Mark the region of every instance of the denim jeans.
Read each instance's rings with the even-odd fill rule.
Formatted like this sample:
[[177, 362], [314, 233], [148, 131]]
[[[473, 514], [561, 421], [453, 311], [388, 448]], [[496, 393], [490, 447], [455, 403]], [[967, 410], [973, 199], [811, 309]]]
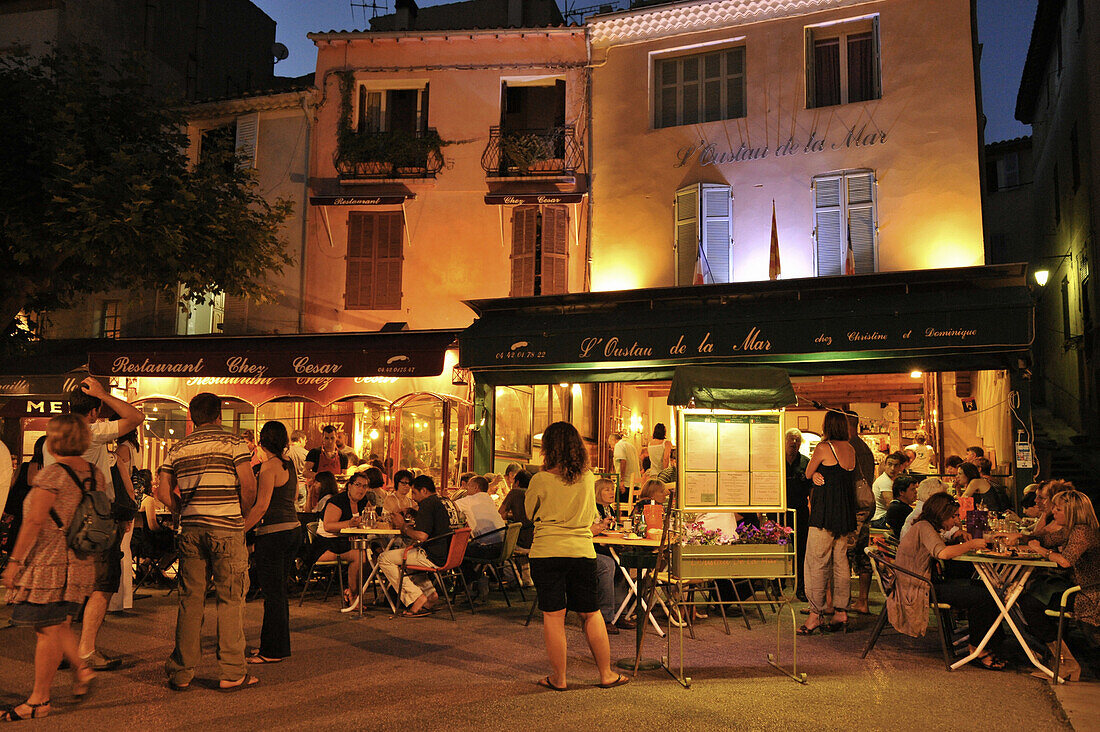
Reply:
[[164, 665], [171, 682], [188, 685], [194, 677], [194, 670], [201, 660], [201, 636], [208, 578], [212, 577], [217, 613], [217, 652], [221, 680], [235, 681], [245, 676], [246, 670], [243, 614], [248, 583], [248, 557], [243, 531], [188, 526], [182, 528], [178, 538], [179, 560], [179, 602], [174, 650]]
[[264, 611], [258, 654], [266, 658], [279, 659], [291, 656], [289, 613], [287, 582], [294, 566], [295, 558], [302, 542], [301, 527], [257, 535], [254, 546], [257, 580], [263, 593]]
[[599, 609], [604, 621], [609, 624], [613, 621], [616, 609], [615, 602], [615, 590], [614, 585], [617, 565], [611, 556], [597, 553], [596, 558], [597, 565], [598, 595]]

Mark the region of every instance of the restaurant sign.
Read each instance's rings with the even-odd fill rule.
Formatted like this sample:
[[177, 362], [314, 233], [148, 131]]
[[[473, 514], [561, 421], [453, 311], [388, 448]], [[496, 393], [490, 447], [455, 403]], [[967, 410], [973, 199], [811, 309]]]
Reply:
[[544, 205], [578, 203], [582, 200], [585, 194], [581, 193], [545, 193], [541, 194], [487, 194], [484, 199], [486, 204], [495, 205]]
[[370, 196], [311, 196], [309, 202], [311, 206], [370, 206], [401, 205], [405, 200], [415, 198], [415, 194], [410, 194]]
[[758, 145], [743, 143], [736, 147], [728, 144], [724, 146], [704, 139], [681, 147], [676, 153], [677, 162], [672, 167], [679, 168], [687, 166], [694, 160], [701, 166], [722, 165], [774, 158], [785, 158], [802, 155], [811, 155], [831, 151], [862, 149], [885, 144], [888, 139], [887, 132], [880, 129], [871, 122], [856, 128], [845, 128], [837, 135], [829, 135], [813, 130], [804, 138], [789, 137], [785, 140], [780, 140], [774, 147], [768, 144]]
[[701, 362], [766, 362], [792, 356], [844, 358], [857, 351], [863, 356], [911, 353], [915, 356], [984, 349], [988, 351], [1026, 349], [1031, 339], [1031, 318], [1026, 306], [1013, 307], [1007, 304], [988, 312], [943, 309], [929, 312], [864, 312], [796, 317], [773, 306], [768, 313], [759, 307], [729, 306], [700, 310], [672, 310], [638, 319], [613, 315], [533, 316], [503, 322], [490, 314], [477, 321], [460, 338], [461, 366], [471, 369], [501, 367], [528, 368], [556, 364], [619, 365], [633, 363], [638, 365]]

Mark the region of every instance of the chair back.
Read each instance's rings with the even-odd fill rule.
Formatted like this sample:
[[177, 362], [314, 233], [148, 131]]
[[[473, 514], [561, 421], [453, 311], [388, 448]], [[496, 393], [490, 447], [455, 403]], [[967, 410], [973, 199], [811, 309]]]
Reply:
[[457, 568], [463, 561], [467, 547], [469, 543], [472, 530], [468, 527], [464, 527], [453, 532], [446, 561], [444, 565], [439, 568], [439, 571], [448, 571]]
[[511, 558], [515, 551], [518, 541], [519, 535], [522, 529], [522, 523], [518, 522], [507, 523], [505, 528], [501, 551], [500, 561], [505, 562]]
[[318, 536], [319, 526], [320, 521], [313, 521], [306, 524], [306, 543], [311, 545]]

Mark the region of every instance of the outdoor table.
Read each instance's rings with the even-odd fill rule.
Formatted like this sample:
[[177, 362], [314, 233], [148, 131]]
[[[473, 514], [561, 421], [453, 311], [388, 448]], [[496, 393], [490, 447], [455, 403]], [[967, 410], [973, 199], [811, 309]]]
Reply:
[[[664, 637], [665, 633], [653, 617], [651, 609], [646, 607], [644, 601], [638, 595], [638, 585], [647, 570], [639, 569], [638, 583], [631, 576], [628, 568], [624, 567], [616, 548], [648, 548], [656, 551], [660, 546], [660, 539], [629, 539], [625, 537], [612, 537], [601, 535], [593, 538], [595, 544], [606, 546], [609, 550], [628, 586], [628, 592], [618, 609], [612, 621], [614, 623], [627, 612], [635, 600], [641, 605], [649, 622], [653, 626], [660, 637]], [[668, 611], [662, 600], [656, 598], [658, 603]]]
[[1002, 621], [1006, 623], [1033, 665], [1045, 674], [1053, 678], [1053, 672], [1042, 664], [1024, 638], [1012, 616], [1011, 611], [1035, 569], [1040, 568], [1055, 568], [1056, 564], [1035, 554], [1026, 554], [1022, 556], [995, 556], [985, 553], [970, 552], [956, 557], [951, 561], [971, 562], [1000, 611], [999, 616], [973, 652], [951, 665], [952, 670], [963, 666], [981, 655], [991, 637]]
[[[361, 527], [349, 527], [341, 530], [341, 534], [351, 537], [359, 553], [361, 578], [364, 567], [368, 566], [368, 557], [367, 550], [370, 536], [389, 537], [384, 551], [389, 550], [397, 537], [401, 535], [400, 530], [394, 529], [387, 524], [387, 526], [379, 528], [365, 526]], [[378, 562], [369, 563], [372, 571], [360, 582], [358, 609], [360, 617], [362, 617], [364, 601], [363, 596], [365, 589], [378, 574], [379, 570]], [[393, 602], [388, 593], [383, 592], [387, 602], [396, 614], [396, 609]]]

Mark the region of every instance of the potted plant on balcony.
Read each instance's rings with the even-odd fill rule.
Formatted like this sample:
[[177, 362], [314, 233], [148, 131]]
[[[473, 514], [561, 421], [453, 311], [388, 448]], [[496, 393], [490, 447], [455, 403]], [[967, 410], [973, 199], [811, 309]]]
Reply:
[[505, 132], [501, 138], [501, 149], [509, 171], [517, 172], [522, 175], [527, 173], [538, 163], [552, 157], [548, 149], [546, 135], [532, 132]]

